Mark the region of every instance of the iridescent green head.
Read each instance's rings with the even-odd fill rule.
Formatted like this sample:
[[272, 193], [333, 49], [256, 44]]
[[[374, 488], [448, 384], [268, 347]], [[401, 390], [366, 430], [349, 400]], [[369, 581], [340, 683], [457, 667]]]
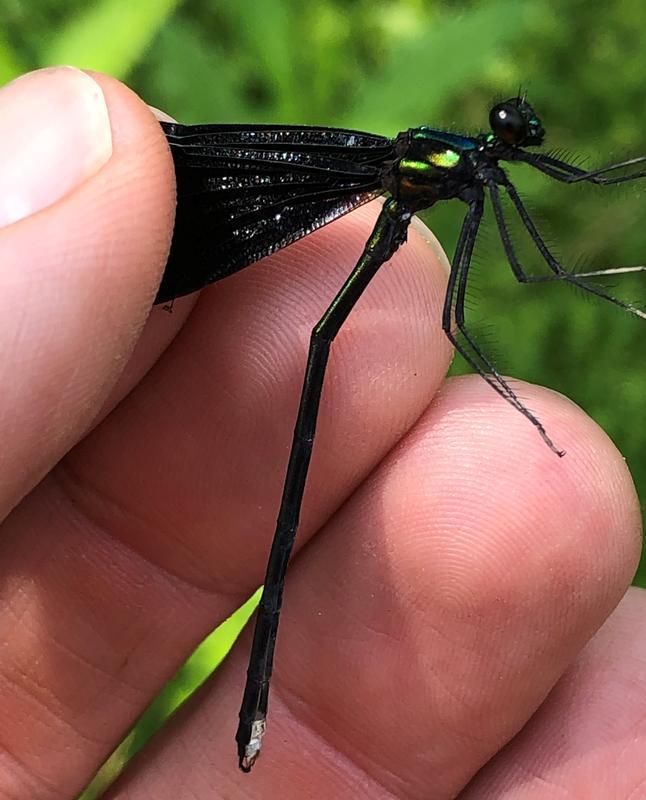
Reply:
[[498, 139], [513, 146], [523, 146], [542, 145], [545, 133], [540, 120], [531, 106], [522, 98], [516, 97], [495, 105], [490, 111], [489, 120], [494, 136]]

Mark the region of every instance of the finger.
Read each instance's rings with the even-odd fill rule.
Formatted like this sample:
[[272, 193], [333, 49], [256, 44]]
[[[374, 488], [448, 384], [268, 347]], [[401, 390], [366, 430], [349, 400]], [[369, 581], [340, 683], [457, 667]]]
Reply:
[[172, 165], [163, 134], [148, 108], [131, 92], [114, 80], [65, 67], [42, 70], [19, 78], [0, 91], [0, 115], [3, 121], [3, 144], [0, 165], [0, 268], [2, 365], [3, 406], [0, 422], [3, 456], [0, 463], [0, 519], [86, 431], [121, 372], [141, 332], [166, 257], [173, 217], [174, 189]]
[[460, 798], [464, 800], [543, 800], [547, 786], [552, 796], [632, 798], [641, 795], [646, 777], [646, 676], [644, 670], [646, 655], [646, 591], [632, 587], [627, 593], [622, 602], [552, 691], [547, 700], [518, 736], [480, 772]]
[[[297, 244], [207, 290], [171, 349], [132, 398], [66, 462], [81, 485], [85, 477], [110, 497], [119, 498], [149, 523], [118, 531], [138, 553], [182, 579], [210, 590], [227, 575], [228, 593], [244, 596], [253, 591], [263, 576], [266, 554], [271, 539], [302, 382], [311, 331], [358, 258], [378, 214], [379, 204], [372, 204]], [[447, 274], [428, 242], [414, 228], [407, 246], [377, 275], [334, 343], [326, 378], [309, 483], [311, 487], [301, 520], [299, 541], [307, 539], [413, 423], [440, 385], [452, 353], [438, 322]], [[172, 469], [150, 470], [150, 464], [172, 465]], [[184, 554], [177, 551], [179, 530]]]
[[214, 685], [173, 722], [160, 740], [119, 785], [112, 798], [201, 796], [215, 785], [230, 796], [349, 797], [449, 798], [524, 725], [570, 662], [616, 604], [632, 575], [639, 549], [639, 515], [634, 490], [623, 461], [604, 433], [575, 407], [557, 395], [526, 385], [523, 394], [568, 456], [558, 461], [526, 422], [474, 377], [453, 381], [403, 441], [296, 560], [289, 577], [278, 644], [267, 737], [262, 756], [251, 777], [234, 772], [233, 732], [249, 638], [215, 679]]
[[[204, 635], [257, 587], [274, 522], [310, 329], [362, 250], [376, 211], [367, 209], [309, 237], [301, 243], [204, 292], [180, 335], [142, 382], [14, 512], [5, 524], [0, 578], [7, 645], [0, 654], [0, 705], [6, 718], [7, 744], [15, 758], [6, 771], [10, 790], [37, 798], [53, 785], [63, 798], [79, 790], [156, 692]], [[306, 539], [366, 475], [421, 413], [444, 374], [451, 354], [438, 323], [446, 274], [419, 233], [411, 231], [408, 245], [376, 279], [335, 344], [323, 406], [303, 532]], [[23, 731], [21, 720], [31, 719], [29, 730]]]

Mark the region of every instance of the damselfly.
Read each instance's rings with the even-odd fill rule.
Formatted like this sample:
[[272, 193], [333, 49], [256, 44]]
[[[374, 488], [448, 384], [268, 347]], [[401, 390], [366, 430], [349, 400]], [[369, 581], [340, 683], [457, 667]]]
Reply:
[[[446, 199], [461, 199], [468, 207], [453, 256], [441, 326], [454, 346], [487, 383], [533, 424], [544, 441], [557, 455], [561, 455], [538, 419], [527, 409], [472, 336], [465, 322], [465, 301], [472, 255], [488, 194], [507, 259], [518, 282], [566, 281], [645, 319], [644, 311], [615, 297], [589, 279], [596, 276], [641, 270], [645, 267], [626, 267], [582, 273], [570, 271], [553, 256], [500, 162], [521, 162], [562, 183], [620, 184], [646, 176], [645, 155], [589, 171], [533, 149], [542, 146], [545, 134], [541, 121], [523, 96], [494, 105], [489, 114], [490, 131], [473, 137], [423, 126], [402, 132], [393, 139], [358, 131], [303, 126], [162, 124], [174, 159], [179, 197], [171, 252], [156, 301], [167, 302], [219, 280], [286, 246], [382, 193], [388, 195], [362, 256], [318, 323], [313, 327], [302, 392], [279, 512], [258, 612], [236, 739], [241, 770], [248, 772], [258, 756], [265, 730], [271, 672], [286, 570], [296, 533], [315, 432], [320, 398], [331, 343], [373, 276], [405, 241], [412, 214]], [[505, 195], [550, 271], [548, 275], [536, 276], [527, 273], [513, 244], [502, 200]]]

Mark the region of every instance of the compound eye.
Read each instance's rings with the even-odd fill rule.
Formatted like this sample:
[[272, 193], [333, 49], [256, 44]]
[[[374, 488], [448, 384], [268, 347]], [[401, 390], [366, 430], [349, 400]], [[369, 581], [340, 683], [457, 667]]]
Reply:
[[490, 113], [489, 118], [491, 128], [495, 136], [507, 143], [514, 145], [520, 145], [527, 137], [529, 133], [527, 123], [519, 109], [515, 106], [509, 103], [502, 103], [493, 107]]

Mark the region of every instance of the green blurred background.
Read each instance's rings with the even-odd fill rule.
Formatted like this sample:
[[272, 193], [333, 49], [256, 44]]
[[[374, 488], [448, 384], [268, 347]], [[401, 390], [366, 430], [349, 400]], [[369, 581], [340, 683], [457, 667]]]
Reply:
[[[299, 0], [138, 0], [0, 0], [0, 84], [32, 68], [63, 62], [103, 71], [123, 79], [151, 103], [184, 122], [296, 122], [358, 128], [390, 135], [419, 123], [470, 131], [482, 128], [492, 99], [512, 96], [522, 84], [544, 120], [550, 142], [588, 158], [591, 165], [646, 152], [646, 105], [644, 94], [646, 8], [641, 0], [628, 0], [591, 6], [588, 0], [464, 0], [318, 0], [309, 4]], [[571, 397], [602, 425], [625, 455], [642, 496], [646, 496], [644, 322], [562, 286], [523, 287], [516, 284], [493, 237], [485, 235], [472, 315], [486, 343], [492, 339], [500, 370], [556, 389]], [[580, 195], [532, 175], [514, 175], [536, 216], [556, 242], [567, 241], [560, 253], [590, 256], [595, 267], [645, 262], [644, 190], [637, 186], [620, 193]], [[253, 607], [251, 603], [205, 643], [153, 705], [83, 798], [94, 797], [176, 705], [204, 679], [224, 654]], [[462, 212], [454, 203], [424, 216], [450, 253]], [[625, 299], [644, 299], [646, 276], [624, 279], [615, 289]], [[635, 580], [646, 586], [644, 565]], [[454, 373], [465, 369], [456, 361]]]

